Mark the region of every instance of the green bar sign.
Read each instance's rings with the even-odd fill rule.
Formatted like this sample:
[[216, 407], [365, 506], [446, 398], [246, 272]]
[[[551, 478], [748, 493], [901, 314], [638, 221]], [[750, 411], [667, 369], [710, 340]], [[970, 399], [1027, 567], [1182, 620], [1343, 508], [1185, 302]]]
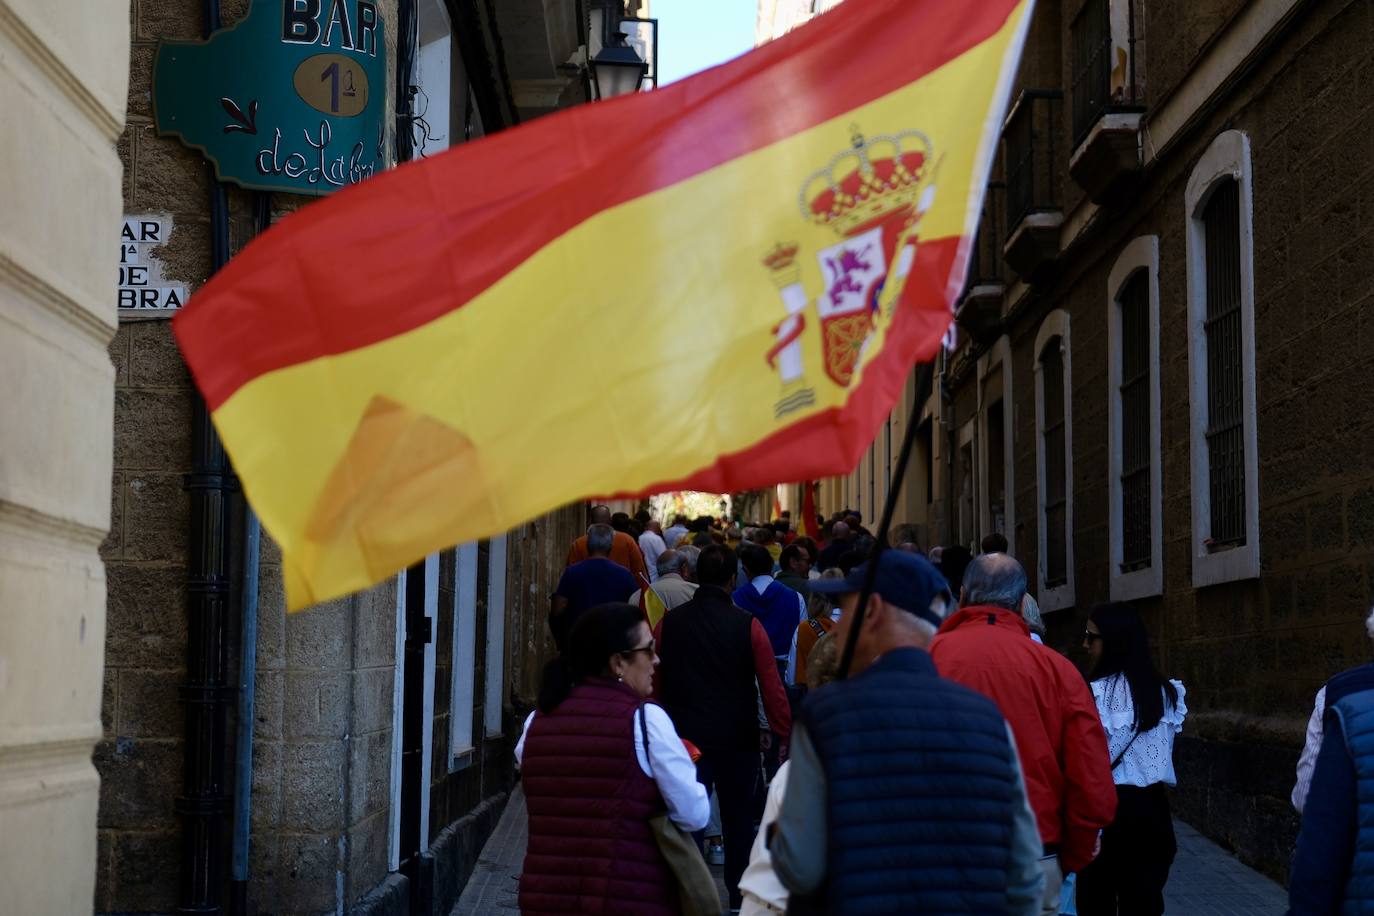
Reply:
[[154, 66], [153, 97], [156, 128], [160, 134], [174, 136], [212, 161], [219, 179], [252, 189], [321, 195], [361, 181], [386, 165], [386, 77], [384, 33], [376, 4], [370, 0], [253, 0], [244, 20], [199, 42], [160, 41]]

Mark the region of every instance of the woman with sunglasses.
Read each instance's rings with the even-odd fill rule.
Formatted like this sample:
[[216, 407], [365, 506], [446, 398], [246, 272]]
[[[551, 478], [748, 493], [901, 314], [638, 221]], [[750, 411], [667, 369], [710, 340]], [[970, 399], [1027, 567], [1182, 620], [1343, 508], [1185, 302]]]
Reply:
[[630, 604], [604, 604], [585, 611], [572, 627], [566, 653], [546, 666], [536, 711], [528, 718], [515, 754], [522, 771], [529, 818], [529, 841], [519, 888], [519, 906], [523, 914], [672, 914], [678, 912], [677, 883], [654, 838], [649, 819], [664, 813], [687, 833], [705, 828], [709, 814], [706, 794], [686, 749], [664, 709], [648, 701], [658, 660], [652, 635], [640, 609]]
[[1141, 618], [1128, 603], [1098, 604], [1091, 613], [1083, 637], [1090, 659], [1091, 686], [1107, 738], [1118, 802], [1115, 820], [1103, 830], [1100, 855], [1078, 875], [1076, 903], [1079, 916], [1158, 916], [1164, 912], [1163, 890], [1177, 848], [1165, 786], [1177, 784], [1172, 757], [1174, 740], [1187, 713], [1183, 683], [1162, 678], [1151, 659], [1148, 636]]

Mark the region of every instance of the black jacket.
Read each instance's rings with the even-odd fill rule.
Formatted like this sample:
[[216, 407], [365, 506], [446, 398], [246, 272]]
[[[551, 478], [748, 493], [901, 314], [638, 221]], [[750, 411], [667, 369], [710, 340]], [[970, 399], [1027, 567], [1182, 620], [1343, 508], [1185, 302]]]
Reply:
[[659, 634], [658, 696], [661, 704], [671, 716], [679, 734], [702, 750], [757, 750], [759, 738], [758, 705], [751, 641], [752, 616], [733, 604], [729, 594], [717, 586], [701, 585], [694, 598], [664, 616]]

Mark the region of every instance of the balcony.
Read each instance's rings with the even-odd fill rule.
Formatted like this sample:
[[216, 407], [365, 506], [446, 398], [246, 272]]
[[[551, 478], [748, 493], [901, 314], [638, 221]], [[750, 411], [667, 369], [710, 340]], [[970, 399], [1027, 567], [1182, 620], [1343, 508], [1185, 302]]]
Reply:
[[1060, 227], [1064, 221], [1059, 185], [1058, 133], [1061, 120], [1062, 91], [1050, 89], [1026, 89], [1018, 98], [1007, 118], [1003, 134], [1005, 147], [1007, 226], [1009, 234], [1002, 250], [1005, 261], [1020, 277], [1030, 283], [1042, 282], [1058, 255]]
[[1071, 24], [1072, 65], [1072, 126], [1074, 147], [1069, 166], [1070, 175], [1095, 204], [1112, 205], [1121, 202], [1133, 189], [1141, 171], [1139, 145], [1143, 108], [1142, 74], [1138, 73], [1135, 28], [1135, 0], [1088, 0]]
[[989, 182], [984, 199], [978, 229], [970, 255], [966, 286], [957, 303], [955, 316], [961, 330], [980, 344], [997, 337], [1001, 322], [1003, 299], [1006, 286], [1001, 246], [1004, 235], [1003, 224], [1005, 184], [999, 181]]

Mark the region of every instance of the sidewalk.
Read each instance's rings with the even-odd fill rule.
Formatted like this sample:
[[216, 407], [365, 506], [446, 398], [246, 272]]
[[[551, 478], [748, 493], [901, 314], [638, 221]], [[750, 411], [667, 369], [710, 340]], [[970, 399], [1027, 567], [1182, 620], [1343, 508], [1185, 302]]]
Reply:
[[[1179, 849], [1166, 890], [1166, 913], [1170, 916], [1284, 916], [1288, 897], [1280, 886], [1246, 866], [1182, 822], [1175, 821]], [[527, 818], [523, 789], [517, 786], [497, 827], [482, 852], [475, 870], [451, 916], [482, 916], [517, 913], [517, 883], [525, 849]], [[712, 868], [719, 881], [720, 867]]]
[[1165, 891], [1167, 914], [1183, 916], [1283, 916], [1287, 908], [1287, 893], [1281, 886], [1243, 864], [1185, 823], [1175, 820], [1178, 850]]

